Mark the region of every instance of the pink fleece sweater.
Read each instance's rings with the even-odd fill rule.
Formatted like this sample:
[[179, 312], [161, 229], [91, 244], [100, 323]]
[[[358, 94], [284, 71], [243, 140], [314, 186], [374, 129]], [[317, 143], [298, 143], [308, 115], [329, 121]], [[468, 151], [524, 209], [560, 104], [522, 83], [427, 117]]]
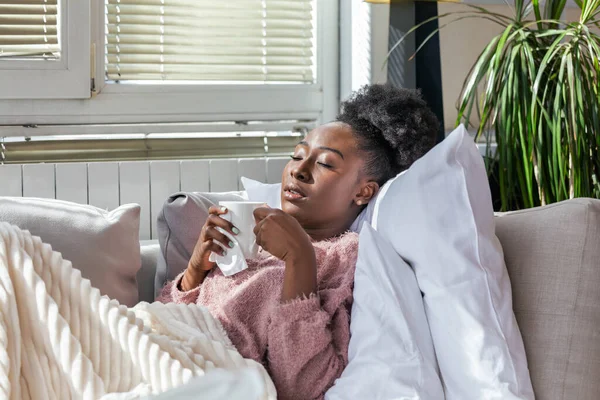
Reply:
[[194, 303], [206, 306], [216, 318], [220, 320], [234, 345], [243, 356], [260, 362], [266, 367], [276, 386], [279, 399], [322, 399], [326, 391], [341, 374], [348, 361], [349, 328], [355, 265], [357, 260], [358, 238], [357, 233], [347, 233], [337, 238], [313, 243], [318, 267], [318, 294], [309, 298], [297, 299], [283, 304], [280, 300], [285, 267], [283, 262], [263, 250], [255, 260], [248, 260], [249, 269], [227, 278], [215, 267], [199, 287], [187, 292], [181, 292], [178, 288], [183, 274], [165, 286], [158, 301], [165, 302]]

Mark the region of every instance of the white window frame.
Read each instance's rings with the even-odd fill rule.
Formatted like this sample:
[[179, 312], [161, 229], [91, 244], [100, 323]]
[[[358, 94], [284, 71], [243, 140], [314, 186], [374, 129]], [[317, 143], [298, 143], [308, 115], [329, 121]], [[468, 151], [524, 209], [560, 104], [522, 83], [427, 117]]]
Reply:
[[382, 84], [387, 82], [387, 66], [386, 62], [388, 51], [390, 6], [389, 2], [383, 2], [359, 0], [347, 0], [340, 3], [340, 90], [341, 100], [345, 100], [355, 91], [367, 84]]
[[[93, 75], [96, 83], [96, 91], [89, 100], [78, 101], [66, 100], [47, 101], [29, 100], [14, 100], [10, 104], [0, 100], [0, 125], [83, 124], [164, 123], [226, 121], [263, 121], [286, 120], [328, 121], [334, 119], [339, 106], [339, 1], [317, 0], [317, 72], [315, 84], [219, 85], [214, 84], [184, 85], [179, 84], [147, 85], [104, 84], [104, 1], [93, 1], [91, 13], [92, 54], [96, 57], [92, 62]], [[31, 129], [24, 130], [23, 135], [31, 135]]]
[[[90, 0], [59, 0], [57, 3], [60, 11], [58, 25], [60, 29], [59, 38], [65, 39], [61, 43], [61, 56], [59, 60], [22, 60], [6, 58], [0, 58], [0, 99], [82, 99], [90, 97], [90, 59], [89, 55], [90, 47]], [[0, 103], [0, 110], [4, 109]]]

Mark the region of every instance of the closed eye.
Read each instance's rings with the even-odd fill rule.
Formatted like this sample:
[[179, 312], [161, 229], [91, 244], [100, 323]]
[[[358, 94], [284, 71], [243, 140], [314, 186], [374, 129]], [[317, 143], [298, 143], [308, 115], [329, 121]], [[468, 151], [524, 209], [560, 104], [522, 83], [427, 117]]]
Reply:
[[[333, 169], [333, 166], [322, 162], [317, 162], [317, 164], [325, 168], [329, 169]], [[293, 155], [289, 157], [295, 161], [302, 161], [303, 159], [302, 157], [298, 157]]]

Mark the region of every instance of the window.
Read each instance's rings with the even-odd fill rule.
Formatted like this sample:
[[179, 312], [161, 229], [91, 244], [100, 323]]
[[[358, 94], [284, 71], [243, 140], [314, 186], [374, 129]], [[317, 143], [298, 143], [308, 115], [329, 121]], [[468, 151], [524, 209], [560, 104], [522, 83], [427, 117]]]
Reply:
[[0, 5], [2, 29], [0, 33], [1, 40], [0, 57], [24, 57], [48, 59], [60, 59], [60, 45], [58, 41], [58, 9], [56, 0], [48, 0], [43, 3], [39, 2], [33, 4], [17, 3], [13, 1]]
[[235, 121], [313, 120], [334, 118], [338, 106], [337, 3], [324, 0], [105, 0], [105, 48], [102, 55], [104, 76], [97, 75], [99, 93], [110, 96], [121, 114], [118, 118], [127, 122]]
[[249, 0], [208, 1], [194, 0], [107, 0], [106, 11], [106, 78], [110, 81], [140, 80], [149, 82], [182, 81], [201, 83], [209, 81], [246, 83], [251, 82], [269, 83], [273, 82], [309, 84], [314, 83], [314, 57], [313, 2], [309, 0], [279, 1]]
[[0, 99], [74, 98], [85, 98], [90, 97], [89, 76], [89, 4], [85, 1], [46, 0], [5, 0], [0, 3], [0, 77]]
[[[107, 125], [106, 133], [127, 131], [125, 124], [162, 124], [161, 132], [165, 132], [167, 124], [189, 123], [198, 126], [215, 123], [247, 124], [252, 122], [300, 126], [333, 119], [339, 106], [338, 2], [326, 0], [100, 0], [91, 2], [91, 27], [83, 31], [91, 32], [92, 76], [94, 80], [94, 90], [91, 98], [86, 100], [25, 101], [8, 103], [0, 100], [0, 125], [47, 125], [82, 124]], [[35, 129], [11, 129], [11, 134], [35, 135]], [[89, 1], [47, 0], [58, 1], [58, 20], [62, 3], [79, 4]], [[173, 133], [198, 132], [191, 125]], [[69, 40], [81, 33], [70, 30]], [[58, 35], [62, 60], [63, 43]], [[42, 4], [45, 0], [25, 0]], [[25, 79], [17, 79], [20, 86]], [[28, 99], [40, 97], [22, 96]]]

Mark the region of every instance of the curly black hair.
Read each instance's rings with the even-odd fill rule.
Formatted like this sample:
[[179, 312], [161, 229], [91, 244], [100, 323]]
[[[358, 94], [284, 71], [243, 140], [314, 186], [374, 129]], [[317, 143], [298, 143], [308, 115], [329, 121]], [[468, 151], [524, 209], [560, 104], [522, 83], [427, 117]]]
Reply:
[[408, 168], [434, 146], [439, 129], [439, 122], [434, 114], [428, 107], [419, 90], [397, 88], [389, 84], [381, 85], [376, 84], [364, 86], [356, 92], [347, 100], [343, 102], [337, 120], [350, 126], [358, 140], [360, 150], [366, 152], [365, 173], [369, 176], [373, 176], [375, 181], [380, 185]]

